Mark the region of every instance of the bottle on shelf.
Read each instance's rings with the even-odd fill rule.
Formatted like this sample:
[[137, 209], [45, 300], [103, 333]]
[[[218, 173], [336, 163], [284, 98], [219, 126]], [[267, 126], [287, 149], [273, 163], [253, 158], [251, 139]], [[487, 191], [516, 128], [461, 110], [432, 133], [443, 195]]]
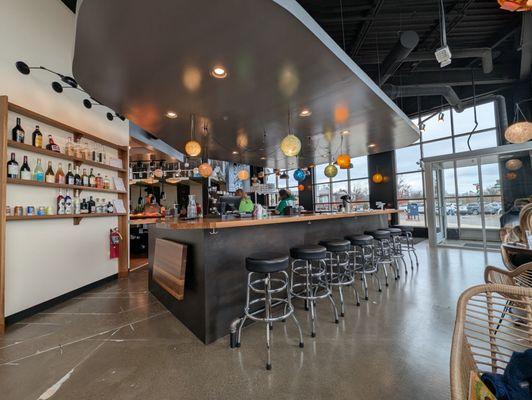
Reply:
[[60, 149], [59, 147], [54, 141], [52, 137], [52, 135], [48, 135], [48, 143], [46, 146], [46, 148], [47, 150], [55, 152], [60, 153]]
[[48, 183], [55, 183], [55, 174], [52, 167], [52, 163], [50, 160], [48, 163], [48, 167], [45, 174], [45, 182]]
[[75, 183], [75, 178], [73, 173], [72, 172], [72, 165], [70, 162], [68, 165], [68, 171], [65, 177], [65, 181], [67, 185], [74, 185]]
[[26, 156], [24, 156], [23, 161], [23, 163], [20, 169], [20, 179], [25, 180], [32, 180], [32, 175], [31, 170], [28, 163], [28, 157]]
[[76, 166], [75, 170], [74, 179], [74, 185], [78, 186], [82, 186], [82, 179], [80, 174], [79, 173], [79, 166]]
[[93, 144], [91, 148], [91, 157], [92, 161], [97, 162], [97, 149], [95, 144]]
[[12, 140], [17, 142], [24, 143], [25, 136], [25, 132], [21, 126], [21, 118], [17, 116], [16, 120], [16, 124], [14, 128], [12, 130]]
[[103, 189], [103, 180], [99, 172], [96, 177], [96, 187], [101, 189], [102, 187]]
[[62, 193], [62, 190], [59, 190], [59, 194], [57, 197], [57, 202], [56, 200], [57, 208], [57, 214], [60, 215], [64, 215], [65, 213], [65, 198]]
[[11, 153], [11, 157], [10, 159], [7, 163], [7, 174], [8, 178], [18, 179], [19, 175], [19, 165], [15, 157], [15, 153]]
[[101, 202], [99, 198], [96, 198], [95, 201], [95, 213], [102, 213], [102, 209]]
[[83, 169], [83, 173], [81, 177], [82, 177], [82, 185], [87, 187], [90, 186], [89, 183], [89, 175], [88, 177], [86, 169]]
[[75, 140], [74, 145], [74, 156], [79, 159], [81, 159], [83, 155], [82, 148], [80, 143], [79, 140]]
[[89, 213], [89, 208], [88, 203], [84, 197], [80, 205], [80, 212], [81, 214], [85, 214]]
[[68, 191], [67, 189], [66, 194], [64, 199], [65, 203], [65, 214], [72, 214], [73, 212], [72, 198], [69, 193], [69, 189]]
[[65, 181], [65, 176], [64, 172], [62, 168], [62, 163], [58, 163], [58, 168], [55, 175], [55, 183], [61, 184], [65, 184], [66, 180]]
[[77, 215], [80, 214], [81, 214], [81, 205], [79, 195], [79, 190], [76, 189], [74, 192], [73, 203], [73, 213]]
[[100, 163], [103, 163], [103, 145], [100, 145], [98, 151], [98, 160], [96, 160]]
[[103, 181], [103, 188], [106, 189], [110, 189], [110, 180], [107, 175], [105, 175]]
[[106, 208], [106, 212], [109, 213], [115, 213], [113, 204], [109, 201], [107, 204]]
[[37, 161], [33, 174], [33, 179], [40, 182], [44, 182], [45, 178], [44, 173], [44, 171], [42, 167], [41, 160], [42, 159], [38, 158]]
[[91, 153], [88, 142], [86, 141], [85, 141], [82, 148], [83, 158], [86, 160], [90, 160], [91, 158]]
[[75, 154], [74, 145], [72, 141], [72, 138], [69, 137], [67, 140], [66, 146], [65, 147], [65, 151], [66, 155], [73, 157]]
[[90, 196], [89, 199], [88, 203], [88, 207], [89, 213], [96, 213], [96, 205], [95, 201], [94, 201], [92, 196]]
[[36, 147], [41, 148], [43, 147], [43, 136], [41, 132], [40, 133], [39, 125], [36, 125], [36, 127], [32, 135], [32, 145]]
[[89, 186], [92, 187], [96, 187], [96, 177], [93, 172], [93, 168], [90, 169], [89, 178]]

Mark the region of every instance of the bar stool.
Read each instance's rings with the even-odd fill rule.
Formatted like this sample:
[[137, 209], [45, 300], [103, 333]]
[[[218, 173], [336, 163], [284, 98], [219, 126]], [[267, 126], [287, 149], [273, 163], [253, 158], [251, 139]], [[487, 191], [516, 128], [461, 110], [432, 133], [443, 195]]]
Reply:
[[319, 245], [324, 246], [327, 250], [328, 257], [327, 261], [330, 267], [331, 271], [329, 283], [332, 288], [337, 287], [339, 292], [340, 302], [340, 314], [343, 318], [345, 314], [344, 304], [343, 289], [344, 286], [352, 286], [354, 292], [356, 305], [360, 307], [360, 302], [357, 289], [356, 290], [354, 269], [350, 262], [350, 257], [349, 253], [350, 249], [350, 244], [349, 240], [341, 239], [333, 239], [329, 240], [324, 240], [319, 242]]
[[[331, 303], [335, 320], [335, 324], [339, 322], [338, 313], [329, 282], [332, 271], [327, 271], [327, 266], [325, 262], [327, 249], [319, 245], [305, 245], [296, 247], [290, 249], [290, 255], [292, 259], [290, 279], [290, 286], [291, 294], [295, 297], [305, 300], [306, 308], [310, 308], [311, 320], [311, 336], [316, 337], [315, 326], [315, 321], [316, 315], [315, 304], [316, 300], [321, 299], [328, 298]], [[303, 281], [294, 283], [294, 278]]]
[[394, 273], [395, 280], [399, 279], [400, 277], [398, 270], [395, 267], [392, 257], [392, 251], [390, 243], [390, 233], [385, 230], [380, 229], [373, 231], [366, 231], [365, 234], [373, 236], [375, 244], [374, 246], [375, 252], [375, 263], [378, 269], [381, 265], [385, 276], [385, 282], [386, 286], [389, 286], [388, 281], [388, 276], [387, 265], [389, 265]]
[[377, 266], [375, 262], [374, 239], [371, 235], [350, 235], [345, 238], [350, 241], [353, 249], [351, 253], [353, 256], [352, 263], [355, 274], [360, 274], [363, 285], [365, 300], [369, 300], [367, 280], [366, 276], [369, 275], [375, 279], [377, 283], [379, 292], [383, 291], [382, 290], [380, 281], [377, 275]]
[[404, 255], [402, 251], [402, 245], [401, 240], [402, 230], [398, 228], [391, 227], [384, 230], [390, 232], [390, 243], [392, 251], [391, 257], [396, 264], [398, 270], [400, 269], [399, 262], [400, 262], [404, 265], [405, 275], [407, 275], [408, 271], [406, 263], [404, 259]]
[[[247, 284], [246, 303], [244, 310], [245, 314], [241, 321], [239, 326], [236, 346], [240, 348], [242, 328], [247, 318], [252, 320], [266, 323], [267, 370], [271, 370], [271, 348], [270, 331], [273, 326], [273, 322], [284, 320], [291, 316], [299, 332], [299, 347], [304, 348], [302, 332], [298, 321], [294, 313], [294, 309], [291, 303], [289, 277], [286, 271], [289, 259], [287, 255], [276, 253], [257, 253], [246, 258], [246, 268], [248, 272]], [[272, 306], [284, 305], [283, 311], [276, 314], [272, 313]], [[273, 297], [271, 296], [284, 291], [287, 296], [279, 297]], [[258, 293], [261, 297], [251, 300], [251, 293]], [[256, 311], [250, 310], [253, 305]], [[272, 279], [272, 274], [276, 274], [273, 278]]]
[[410, 260], [411, 267], [412, 271], [414, 269], [413, 264], [413, 260], [411, 256], [411, 252], [414, 255], [416, 263], [416, 267], [419, 267], [419, 263], [417, 254], [414, 245], [413, 238], [413, 234], [414, 228], [407, 226], [394, 226], [394, 228], [401, 229], [404, 240], [402, 244], [402, 250], [406, 251]]

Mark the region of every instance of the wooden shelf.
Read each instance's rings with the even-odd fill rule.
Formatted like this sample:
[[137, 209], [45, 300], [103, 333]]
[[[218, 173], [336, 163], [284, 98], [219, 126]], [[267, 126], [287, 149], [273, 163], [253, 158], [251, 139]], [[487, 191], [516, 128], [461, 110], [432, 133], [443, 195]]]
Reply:
[[91, 187], [63, 184], [42, 182], [38, 181], [31, 180], [27, 180], [8, 178], [7, 181], [8, 184], [12, 184], [32, 186], [36, 186], [54, 188], [61, 188], [74, 190], [85, 191], [89, 191], [107, 193], [111, 193], [124, 194], [127, 192], [111, 189], [106, 189]]
[[83, 164], [107, 170], [122, 172], [126, 172], [127, 170], [123, 168], [116, 167], [101, 163], [92, 161], [93, 160], [87, 160], [83, 158], [79, 158], [62, 153], [60, 153], [37, 147], [28, 144], [17, 142], [12, 140], [8, 140], [7, 146], [10, 147], [20, 149], [25, 151], [30, 152], [41, 154], [51, 157], [73, 162], [76, 166], [80, 166]]
[[116, 217], [128, 215], [125, 213], [99, 213], [97, 214], [78, 214], [56, 215], [49, 215], [39, 216], [35, 215], [31, 216], [7, 216], [6, 221], [28, 221], [37, 220], [60, 219], [73, 219], [74, 226], [79, 224], [83, 218]]

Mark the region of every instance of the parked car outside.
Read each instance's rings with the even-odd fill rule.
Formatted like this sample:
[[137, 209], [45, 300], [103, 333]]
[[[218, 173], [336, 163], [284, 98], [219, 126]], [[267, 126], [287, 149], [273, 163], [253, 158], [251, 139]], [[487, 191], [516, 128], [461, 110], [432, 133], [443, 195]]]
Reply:
[[468, 214], [468, 210], [467, 205], [460, 205], [459, 207], [459, 211], [460, 215], [466, 215]]
[[487, 214], [493, 214], [491, 215], [499, 214], [501, 211], [501, 204], [497, 202], [492, 202], [484, 205], [484, 213]]
[[455, 203], [447, 203], [446, 206], [446, 214], [449, 215], [456, 215], [456, 212], [457, 208]]
[[479, 203], [469, 203], [466, 205], [467, 209], [467, 214], [470, 215], [479, 215], [480, 213], [480, 207]]

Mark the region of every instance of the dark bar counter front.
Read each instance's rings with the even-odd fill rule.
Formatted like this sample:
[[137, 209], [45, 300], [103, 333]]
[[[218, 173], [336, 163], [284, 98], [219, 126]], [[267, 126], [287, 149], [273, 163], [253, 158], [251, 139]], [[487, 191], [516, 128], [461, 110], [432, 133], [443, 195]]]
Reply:
[[[254, 253], [264, 251], [280, 252], [288, 254], [291, 247], [306, 244], [316, 244], [323, 239], [340, 238], [350, 234], [358, 234], [368, 230], [388, 227], [388, 218], [398, 210], [371, 210], [362, 212], [329, 214], [313, 214], [297, 216], [276, 216], [260, 219], [212, 219], [208, 218], [191, 221], [168, 220], [149, 225], [149, 290], [165, 307], [206, 344], [210, 343], [230, 333], [230, 322], [242, 316], [245, 302], [247, 275], [245, 267], [245, 258]], [[184, 299], [179, 301], [171, 295], [152, 278], [155, 243], [157, 237], [187, 245], [187, 262], [185, 280]]]

